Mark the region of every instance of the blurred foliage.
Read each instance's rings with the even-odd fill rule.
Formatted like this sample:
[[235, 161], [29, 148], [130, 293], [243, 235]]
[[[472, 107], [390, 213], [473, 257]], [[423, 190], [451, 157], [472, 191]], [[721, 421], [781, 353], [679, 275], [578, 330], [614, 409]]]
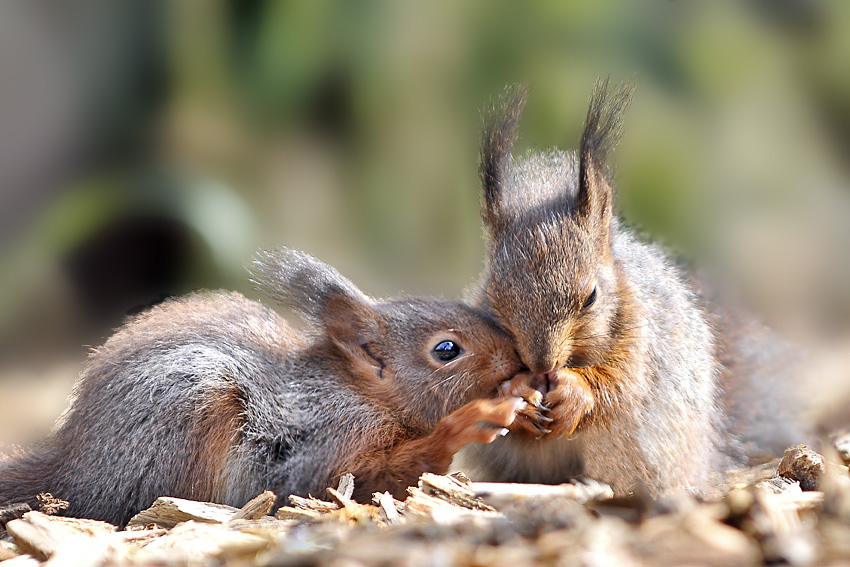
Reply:
[[[336, 266], [371, 294], [408, 292], [459, 295], [483, 269], [483, 242], [478, 210], [477, 140], [481, 108], [508, 83], [526, 80], [532, 87], [518, 148], [575, 147], [589, 94], [596, 77], [635, 78], [638, 89], [615, 160], [622, 212], [629, 221], [685, 255], [719, 263], [746, 292], [770, 305], [798, 304], [810, 312], [822, 306], [799, 298], [822, 297], [831, 318], [850, 315], [848, 245], [850, 125], [850, 4], [841, 0], [659, 0], [404, 2], [385, 0], [196, 0], [148, 1], [83, 0], [70, 5], [54, 0], [21, 0], [0, 5], [0, 118], [16, 121], [0, 133], [0, 287], [0, 346], [45, 340], [48, 326], [72, 344], [100, 341], [125, 313], [162, 296], [201, 287], [233, 287], [252, 294], [244, 267], [255, 249], [278, 244], [302, 248]], [[129, 282], [150, 282], [137, 290]]]

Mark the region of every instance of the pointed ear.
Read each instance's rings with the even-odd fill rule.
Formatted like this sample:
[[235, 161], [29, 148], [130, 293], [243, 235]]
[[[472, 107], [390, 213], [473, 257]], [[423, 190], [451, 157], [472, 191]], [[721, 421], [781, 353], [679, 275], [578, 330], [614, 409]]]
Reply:
[[505, 214], [503, 192], [511, 161], [511, 153], [519, 120], [526, 101], [527, 85], [519, 84], [508, 87], [497, 101], [491, 105], [485, 113], [481, 144], [481, 154], [480, 173], [483, 189], [482, 215], [486, 225], [491, 232], [499, 227]]
[[344, 294], [339, 294], [330, 299], [324, 312], [324, 327], [328, 336], [347, 360], [349, 365], [348, 370], [359, 377], [383, 378], [384, 361], [375, 346], [380, 343], [379, 338], [383, 335], [381, 319], [372, 307]]
[[284, 248], [261, 252], [256, 256], [250, 270], [257, 288], [301, 316], [314, 327], [324, 330], [328, 337], [350, 361], [354, 371], [380, 375], [383, 363], [369, 352], [366, 345], [380, 336], [380, 318], [373, 308], [373, 301], [334, 268], [303, 252]]
[[354, 304], [369, 305], [372, 301], [351, 282], [332, 267], [310, 255], [300, 251], [282, 248], [262, 252], [257, 255], [249, 269], [256, 288], [300, 315], [309, 323], [319, 326], [324, 325], [325, 312], [331, 300], [338, 296], [347, 297]]
[[579, 149], [579, 186], [575, 205], [577, 218], [594, 227], [598, 227], [599, 232], [593, 231], [607, 239], [609, 226], [612, 214], [613, 189], [606, 175], [606, 157], [620, 138], [622, 117], [631, 100], [634, 86], [631, 82], [623, 83], [617, 93], [608, 97], [608, 78], [603, 81], [597, 81], [592, 94]]

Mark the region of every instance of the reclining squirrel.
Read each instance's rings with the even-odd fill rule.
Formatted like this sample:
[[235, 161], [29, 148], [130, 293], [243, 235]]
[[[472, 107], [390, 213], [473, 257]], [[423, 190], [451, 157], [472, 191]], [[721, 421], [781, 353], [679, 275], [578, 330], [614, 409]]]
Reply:
[[347, 472], [355, 474], [355, 499], [370, 500], [372, 492], [388, 490], [401, 499], [423, 471], [445, 473], [456, 450], [470, 442], [490, 443], [525, 404], [520, 398], [495, 398], [499, 384], [510, 379], [522, 369], [511, 341], [485, 314], [458, 302], [426, 298], [374, 301], [332, 268], [302, 252], [283, 250], [263, 254], [253, 265], [262, 289], [304, 317], [312, 329], [298, 333], [273, 311], [236, 293], [204, 292], [165, 302], [128, 322], [94, 352], [76, 384], [70, 405], [43, 447], [0, 460], [0, 504], [28, 500], [45, 491], [70, 502], [69, 515], [106, 520], [121, 525], [160, 495], [183, 497], [240, 506], [264, 489], [274, 490], [279, 496], [320, 494]]
[[541, 405], [537, 436], [511, 435], [488, 446], [469, 446], [459, 454], [454, 466], [481, 480], [558, 483], [582, 474], [607, 482], [620, 494], [641, 485], [656, 495], [677, 487], [704, 488], [716, 472], [758, 453], [781, 451], [790, 444], [802, 441], [789, 426], [776, 427], [783, 418], [762, 394], [769, 392], [771, 375], [762, 358], [780, 353], [774, 337], [733, 326], [709, 310], [681, 272], [656, 245], [639, 241], [614, 215], [614, 191], [606, 171], [606, 157], [619, 135], [622, 114], [631, 99], [632, 87], [627, 84], [610, 96], [606, 80], [595, 87], [577, 152], [553, 150], [512, 159], [513, 142], [527, 89], [514, 87], [492, 110], [484, 126], [480, 172], [483, 186], [482, 213], [489, 237], [488, 263], [475, 300], [515, 336], [519, 356], [531, 372], [528, 382], [514, 381], [512, 393]]

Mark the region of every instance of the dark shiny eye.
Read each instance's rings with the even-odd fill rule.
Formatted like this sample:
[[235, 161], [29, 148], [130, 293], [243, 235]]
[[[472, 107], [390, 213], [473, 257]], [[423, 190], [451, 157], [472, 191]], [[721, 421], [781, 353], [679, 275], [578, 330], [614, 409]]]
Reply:
[[442, 362], [448, 362], [456, 358], [461, 354], [462, 350], [461, 346], [450, 340], [445, 340], [436, 345], [431, 354], [438, 360]]
[[582, 307], [582, 310], [587, 309], [595, 303], [597, 296], [597, 289], [595, 286], [593, 290], [585, 301]]

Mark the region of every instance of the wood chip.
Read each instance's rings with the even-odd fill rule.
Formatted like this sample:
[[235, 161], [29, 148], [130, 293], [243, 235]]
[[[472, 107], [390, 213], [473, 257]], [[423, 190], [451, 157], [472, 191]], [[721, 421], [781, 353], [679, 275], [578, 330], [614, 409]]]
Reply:
[[761, 553], [756, 542], [740, 531], [721, 522], [708, 510], [697, 507], [683, 514], [675, 513], [652, 517], [641, 523], [633, 535], [635, 551], [648, 565], [685, 565], [690, 564], [723, 567], [729, 565], [748, 566], [761, 564]]
[[271, 510], [277, 500], [277, 496], [272, 491], [265, 491], [251, 500], [231, 516], [230, 521], [245, 519], [259, 519], [267, 515]]
[[725, 472], [725, 486], [720, 487], [722, 491], [728, 492], [732, 490], [755, 486], [759, 482], [776, 476], [776, 470], [781, 460], [777, 458], [762, 464], [744, 468], [730, 470]]
[[323, 511], [292, 507], [280, 507], [275, 514], [275, 518], [279, 520], [295, 520], [308, 522], [322, 518], [327, 512]]
[[472, 518], [503, 518], [503, 514], [490, 510], [474, 509], [460, 506], [450, 502], [443, 498], [429, 494], [417, 487], [408, 488], [409, 497], [405, 501], [405, 515], [420, 518], [425, 518], [431, 520], [440, 525], [453, 525], [467, 521]]
[[493, 507], [480, 500], [469, 485], [451, 476], [438, 475], [430, 473], [425, 473], [420, 478], [418, 485], [420, 490], [426, 494], [439, 498], [451, 504], [472, 510], [495, 511]]
[[118, 564], [132, 564], [140, 549], [164, 536], [168, 531], [161, 528], [145, 530], [123, 531], [87, 537], [78, 537], [62, 542], [50, 559], [48, 565], [57, 565], [63, 567], [77, 567], [110, 566]]
[[538, 565], [703, 565], [707, 566], [783, 564], [798, 565], [843, 565], [850, 555], [850, 482], [846, 470], [837, 466], [826, 469], [823, 482], [829, 502], [820, 491], [803, 491], [798, 481], [779, 476], [703, 501], [683, 492], [652, 500], [646, 493], [610, 499], [610, 488], [590, 482], [553, 486], [470, 482], [450, 476], [424, 474], [403, 503], [394, 499], [390, 493], [374, 493], [372, 503], [362, 505], [352, 499], [348, 481], [328, 490], [329, 501], [294, 496], [273, 518], [266, 515], [277, 498], [271, 493], [263, 493], [241, 509], [174, 498], [162, 498], [136, 517], [125, 532], [105, 523], [28, 512], [7, 524], [16, 547], [0, 546], [0, 558], [9, 557], [1, 567], [32, 567], [46, 560], [48, 566], [85, 567], [149, 565], [188, 566], [310, 565], [343, 567], [404, 564], [508, 564], [514, 567]]
[[382, 517], [387, 524], [392, 525], [400, 524], [402, 520], [399, 508], [400, 502], [396, 501], [389, 492], [385, 492], [375, 495], [378, 501], [378, 506], [380, 510]]
[[764, 481], [756, 486], [756, 494], [762, 497], [762, 501], [771, 508], [784, 511], [798, 512], [817, 509], [824, 503], [824, 496], [822, 492], [816, 491], [802, 491], [797, 481], [791, 481], [782, 477], [768, 481]]
[[50, 516], [37, 511], [27, 512], [21, 519], [16, 519], [7, 523], [6, 530], [13, 538], [15, 543], [21, 551], [43, 560], [49, 559], [63, 542], [79, 536], [90, 536], [105, 533], [110, 533], [116, 530], [116, 526], [100, 521]]
[[251, 558], [269, 546], [271, 539], [257, 535], [232, 530], [223, 525], [191, 520], [182, 523], [170, 530], [166, 534], [147, 545], [135, 554], [134, 563], [141, 565], [208, 565], [219, 564], [221, 560], [231, 558]]
[[531, 484], [474, 482], [469, 485], [470, 493], [475, 497], [493, 506], [498, 507], [521, 501], [548, 500], [559, 498], [567, 498], [582, 503], [613, 498], [613, 490], [606, 484], [593, 481], [588, 483], [551, 485]]
[[355, 479], [352, 473], [345, 473], [341, 478], [338, 486], [337, 491], [348, 499], [352, 498], [355, 486]]
[[334, 488], [328, 487], [327, 490], [334, 500], [343, 508], [351, 510], [355, 509], [360, 506], [357, 502], [353, 500], [349, 497], [341, 493]]
[[292, 505], [279, 508], [275, 515], [275, 519], [284, 520], [313, 521], [319, 519], [327, 513], [340, 510], [340, 504], [336, 502], [329, 502], [317, 499], [313, 497], [306, 498], [295, 495], [290, 495], [289, 499]]
[[20, 555], [21, 553], [13, 543], [4, 540], [0, 540], [0, 561], [7, 560]]
[[298, 523], [290, 520], [280, 520], [270, 516], [265, 516], [259, 519], [248, 519], [232, 520], [227, 523], [227, 527], [233, 530], [249, 533], [268, 535], [271, 534], [280, 534], [286, 532]]
[[39, 493], [36, 498], [39, 502], [39, 511], [48, 515], [54, 515], [69, 508], [70, 504], [69, 502], [55, 497], [49, 493]]
[[182, 522], [193, 520], [198, 522], [221, 523], [228, 521], [240, 510], [226, 505], [211, 503], [206, 503], [171, 497], [160, 497], [147, 509], [140, 512], [130, 520], [127, 527], [138, 526], [146, 526], [153, 524], [167, 528], [171, 528]]
[[44, 564], [37, 558], [30, 555], [21, 555], [16, 557], [3, 561], [3, 567], [40, 567]]
[[824, 457], [804, 445], [799, 445], [787, 449], [777, 469], [777, 475], [799, 482], [801, 488], [805, 491], [818, 490], [825, 468]]
[[337, 503], [320, 500], [313, 497], [305, 498], [295, 495], [290, 495], [289, 499], [294, 507], [307, 510], [331, 511], [340, 509], [340, 505]]

